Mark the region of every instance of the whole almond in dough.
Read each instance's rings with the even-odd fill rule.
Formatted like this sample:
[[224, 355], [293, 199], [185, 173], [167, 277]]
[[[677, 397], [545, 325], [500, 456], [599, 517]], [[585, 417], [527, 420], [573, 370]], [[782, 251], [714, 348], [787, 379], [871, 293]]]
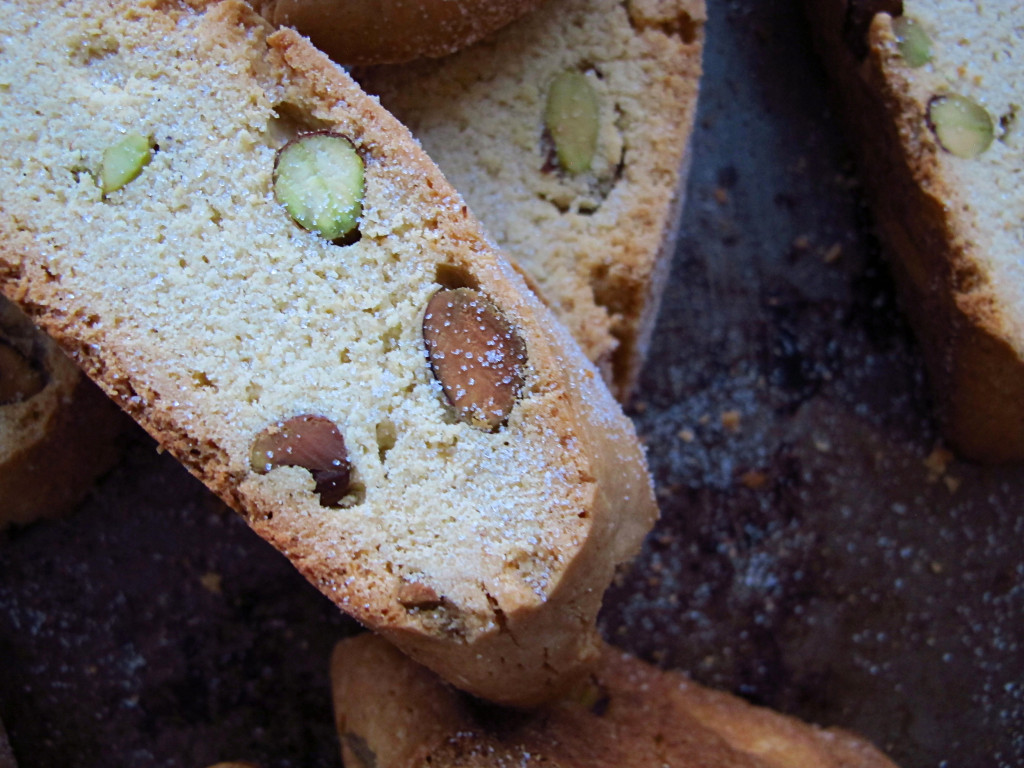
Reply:
[[334, 506], [341, 502], [350, 489], [350, 466], [344, 439], [336, 425], [324, 416], [300, 415], [275, 424], [260, 433], [254, 441], [250, 456], [250, 461], [254, 471], [262, 474], [277, 466], [297, 466], [310, 471], [316, 484], [315, 489], [323, 506]]
[[515, 329], [493, 303], [477, 290], [469, 288], [441, 289], [428, 302], [423, 323], [423, 334], [432, 370], [460, 419], [478, 428], [495, 430], [505, 422], [514, 407], [523, 383], [523, 371], [527, 357], [525, 344]]

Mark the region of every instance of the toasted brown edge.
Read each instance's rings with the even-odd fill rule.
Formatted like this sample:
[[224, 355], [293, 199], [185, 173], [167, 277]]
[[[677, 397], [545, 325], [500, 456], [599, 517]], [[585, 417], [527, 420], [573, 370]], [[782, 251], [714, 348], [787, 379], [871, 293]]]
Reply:
[[428, 0], [412, 3], [401, 0], [266, 0], [258, 5], [258, 9], [272, 24], [291, 27], [310, 38], [318, 47], [338, 62], [346, 65], [393, 64], [423, 58], [441, 57], [476, 42], [538, 6], [542, 0]]
[[842, 27], [848, 3], [844, 0], [805, 0], [804, 7], [815, 31], [818, 50], [833, 79], [837, 101], [856, 150], [864, 186], [872, 203], [903, 306], [922, 347], [939, 420], [945, 437], [960, 457], [988, 463], [1024, 461], [1024, 353], [993, 294], [990, 276], [976, 254], [979, 246], [972, 217], [960, 204], [960, 194], [944, 176], [936, 157], [943, 151], [927, 126], [926, 105], [912, 95], [912, 74], [900, 58], [888, 14], [878, 14], [870, 25], [868, 55], [860, 62], [842, 40]]

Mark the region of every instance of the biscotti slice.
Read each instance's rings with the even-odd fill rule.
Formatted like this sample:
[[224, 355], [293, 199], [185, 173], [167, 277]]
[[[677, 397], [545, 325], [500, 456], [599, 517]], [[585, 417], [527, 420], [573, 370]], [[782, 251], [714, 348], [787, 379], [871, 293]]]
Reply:
[[615, 565], [634, 553], [657, 513], [636, 434], [591, 365], [485, 236], [456, 193], [403, 127], [316, 49], [291, 30], [277, 32], [240, 1], [212, 5], [201, 13], [177, 3], [20, 1], [1, 4], [0, 129], [0, 289], [30, 312], [130, 414], [340, 607], [452, 681], [479, 695], [522, 705], [542, 700], [579, 672], [595, 653], [595, 615]]
[[125, 434], [125, 417], [80, 371], [55, 343], [37, 329], [17, 307], [0, 296], [0, 528], [67, 513], [79, 503], [100, 476], [114, 465], [121, 454], [120, 438]]
[[1024, 226], [1024, 137], [1018, 113], [1024, 103], [1022, 10], [1019, 3], [962, 3], [938, 0], [809, 0], [805, 4], [859, 156], [861, 175], [872, 202], [879, 230], [887, 246], [904, 305], [923, 348], [942, 426], [949, 442], [965, 458], [995, 462], [1024, 459]]
[[742, 766], [746, 768], [893, 768], [893, 763], [864, 739], [836, 728], [823, 729], [693, 683], [681, 673], [658, 669], [608, 645], [603, 648], [600, 662], [591, 677], [566, 696], [528, 714], [480, 705], [445, 685], [437, 676], [400, 655], [378, 638], [365, 634], [339, 642], [332, 655], [331, 669], [335, 714], [345, 765], [349, 768], [447, 768], [454, 766], [549, 766], [572, 767], [617, 766], [654, 767]]
[[697, 104], [705, 20], [704, 0], [551, 0], [477, 45], [440, 60], [355, 71], [356, 79], [412, 130], [501, 247], [525, 269], [536, 288], [571, 331], [620, 399], [626, 399], [634, 387], [646, 351], [674, 248], [690, 159], [689, 141]]
[[541, 0], [419, 0], [415, 3], [404, 0], [258, 0], [253, 4], [273, 24], [294, 27], [337, 62], [347, 65], [407, 62], [424, 57], [439, 57], [449, 54], [486, 36], [532, 9]]

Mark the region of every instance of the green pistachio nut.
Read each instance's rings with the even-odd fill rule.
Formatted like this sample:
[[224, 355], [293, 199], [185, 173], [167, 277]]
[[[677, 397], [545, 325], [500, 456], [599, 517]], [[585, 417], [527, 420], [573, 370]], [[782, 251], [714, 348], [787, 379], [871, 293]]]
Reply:
[[545, 125], [554, 142], [559, 166], [569, 173], [583, 173], [590, 170], [596, 150], [600, 123], [598, 96], [592, 84], [586, 75], [576, 70], [569, 70], [559, 73], [552, 82], [548, 92], [545, 113]]
[[993, 121], [985, 108], [969, 98], [954, 94], [934, 97], [928, 105], [928, 120], [941, 146], [950, 153], [962, 158], [974, 158], [984, 152], [992, 143], [995, 131]]
[[302, 135], [287, 144], [278, 152], [274, 173], [274, 191], [277, 199], [296, 222], [305, 229], [318, 233], [327, 240], [334, 241], [346, 238], [356, 230], [361, 215], [364, 192], [364, 163], [350, 141], [341, 135], [327, 132]]
[[906, 64], [913, 69], [926, 65], [931, 59], [931, 39], [920, 23], [911, 17], [901, 16], [892, 20], [893, 30], [896, 36], [898, 49]]
[[142, 170], [151, 161], [154, 144], [152, 139], [135, 132], [130, 132], [114, 145], [108, 147], [103, 154], [100, 175], [100, 184], [104, 196], [120, 189], [138, 177]]

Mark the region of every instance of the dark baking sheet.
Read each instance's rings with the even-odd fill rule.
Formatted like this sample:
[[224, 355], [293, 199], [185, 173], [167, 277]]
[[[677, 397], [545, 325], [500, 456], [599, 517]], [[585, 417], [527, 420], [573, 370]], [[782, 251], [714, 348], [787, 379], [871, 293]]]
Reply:
[[[868, 736], [904, 766], [1024, 765], [1024, 564], [1022, 560], [1024, 479], [1019, 468], [982, 468], [955, 461], [944, 452], [932, 421], [922, 364], [896, 303], [839, 128], [827, 106], [826, 83], [795, 2], [710, 1], [706, 68], [684, 226], [647, 370], [631, 412], [645, 438], [664, 514], [639, 561], [610, 591], [601, 626], [610, 640], [662, 665], [688, 670], [694, 678], [815, 722], [848, 727]], [[20, 766], [202, 766], [242, 758], [264, 766], [339, 766], [326, 673], [333, 641], [358, 629], [193, 479], [136, 429], [125, 459], [73, 516], [0, 535], [0, 712]]]

